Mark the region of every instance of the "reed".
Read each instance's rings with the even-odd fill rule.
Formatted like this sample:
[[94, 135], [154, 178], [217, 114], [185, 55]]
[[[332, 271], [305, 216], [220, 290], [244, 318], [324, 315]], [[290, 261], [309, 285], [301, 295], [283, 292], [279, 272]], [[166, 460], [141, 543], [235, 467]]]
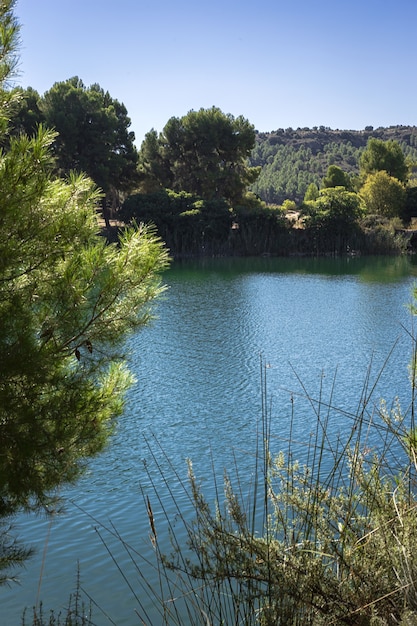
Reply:
[[45, 611], [41, 601], [38, 606], [32, 608], [29, 617], [28, 615], [29, 611], [25, 611], [22, 620], [22, 626], [30, 625], [31, 626], [95, 626], [92, 620], [92, 603], [86, 603], [81, 590], [80, 571], [79, 566], [77, 570], [76, 587], [74, 593], [70, 595], [67, 606], [57, 613], [53, 610]]
[[[271, 436], [271, 424], [274, 417], [268, 389], [268, 364], [260, 358], [260, 401], [261, 411], [256, 448], [244, 461], [231, 452], [230, 465], [220, 477], [213, 468], [211, 480], [215, 495], [209, 501], [191, 463], [187, 461], [187, 476], [183, 477], [173, 465], [157, 440], [151, 434], [147, 439], [150, 461], [143, 465], [148, 487], [143, 489], [143, 510], [149, 521], [148, 551], [139, 550], [127, 543], [112, 524], [105, 526], [95, 520], [97, 531], [111, 559], [117, 566], [135, 600], [137, 623], [142, 625], [267, 626], [326, 626], [339, 624], [371, 626], [417, 626], [417, 430], [415, 422], [416, 340], [412, 337], [414, 349], [410, 368], [411, 400], [406, 411], [396, 404], [390, 408], [374, 402], [375, 386], [380, 374], [373, 381], [369, 367], [356, 408], [350, 413], [333, 406], [334, 382], [327, 398], [321, 387], [316, 397], [311, 396], [300, 381], [301, 392], [309, 401], [316, 429], [303, 447], [292, 437], [296, 415], [293, 409], [288, 431], [278, 439]], [[330, 440], [328, 422], [336, 413], [352, 422], [348, 437]], [[93, 626], [84, 609], [77, 614], [68, 613], [64, 621], [33, 621], [34, 626], [53, 624]], [[109, 536], [120, 544], [134, 567], [134, 581], [120, 566]], [[170, 551], [165, 548], [167, 535], [170, 539]]]
[[[158, 624], [255, 625], [329, 625], [333, 624], [372, 625], [417, 624], [417, 501], [416, 497], [417, 439], [414, 419], [415, 358], [412, 373], [412, 403], [404, 414], [397, 405], [389, 411], [383, 403], [376, 411], [372, 399], [375, 385], [367, 375], [357, 410], [349, 415], [353, 425], [346, 440], [330, 441], [327, 430], [329, 416], [337, 410], [332, 405], [332, 391], [329, 398], [309, 398], [316, 422], [314, 437], [307, 443], [303, 462], [294, 458], [291, 423], [287, 445], [271, 440], [271, 411], [268, 403], [267, 366], [261, 363], [261, 393], [262, 415], [257, 449], [252, 460], [254, 480], [248, 488], [248, 463], [243, 475], [236, 459], [231, 459], [231, 470], [221, 478], [213, 476], [217, 495], [213, 504], [209, 503], [189, 461], [187, 483], [183, 484], [174, 467], [169, 477], [159, 462], [165, 453], [154, 440], [148, 442], [153, 459], [165, 482], [166, 494], [162, 497], [160, 488], [144, 495], [158, 572], [158, 593], [151, 589], [154, 601], [160, 608]], [[181, 483], [194, 511], [192, 521], [184, 516], [178, 505], [175, 528], [170, 512], [177, 499], [169, 485]], [[164, 518], [171, 538], [172, 552], [164, 554], [159, 544], [159, 529], [153, 513], [154, 506]], [[142, 614], [142, 624], [150, 624], [149, 616]], [[168, 507], [166, 497], [175, 499]]]

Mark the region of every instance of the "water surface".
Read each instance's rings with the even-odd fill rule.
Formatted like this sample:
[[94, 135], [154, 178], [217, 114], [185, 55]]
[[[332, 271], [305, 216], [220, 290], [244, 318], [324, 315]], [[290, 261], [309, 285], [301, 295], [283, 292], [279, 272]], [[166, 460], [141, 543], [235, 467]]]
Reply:
[[[370, 407], [378, 408], [380, 398], [385, 398], [389, 407], [398, 395], [404, 408], [409, 401], [408, 363], [410, 359], [412, 322], [408, 308], [417, 269], [412, 259], [390, 258], [327, 260], [265, 258], [259, 259], [219, 259], [176, 263], [164, 276], [169, 288], [156, 309], [158, 320], [127, 342], [136, 383], [129, 393], [126, 412], [119, 422], [108, 450], [90, 464], [87, 474], [76, 487], [63, 490], [67, 499], [66, 512], [51, 523], [41, 517], [21, 516], [17, 521], [21, 537], [38, 548], [38, 554], [21, 574], [21, 586], [0, 590], [1, 624], [18, 626], [23, 607], [35, 605], [42, 571], [40, 594], [46, 608], [60, 608], [75, 585], [77, 561], [80, 565], [82, 586], [107, 615], [94, 610], [94, 622], [100, 626], [114, 622], [119, 626], [141, 624], [134, 611], [137, 602], [100, 539], [102, 527], [111, 525], [139, 551], [151, 557], [148, 526], [141, 490], [150, 484], [142, 464], [146, 461], [163, 499], [165, 490], [145, 440], [155, 438], [180, 475], [186, 476], [185, 458], [190, 458], [209, 498], [213, 496], [212, 465], [219, 474], [231, 465], [234, 453], [243, 472], [250, 467], [261, 413], [260, 365], [267, 377], [268, 408], [271, 418], [271, 440], [275, 450], [286, 447], [290, 420], [294, 411], [293, 439], [299, 443], [300, 456], [316, 427], [316, 416], [304, 393], [331, 403], [342, 411], [329, 411], [329, 437], [335, 440], [349, 432], [367, 379], [369, 391], [377, 380]], [[134, 585], [137, 575], [119, 541], [107, 545]], [[185, 514], [191, 508], [175, 478], [170, 484]], [[156, 444], [152, 446], [163, 469], [169, 465]]]

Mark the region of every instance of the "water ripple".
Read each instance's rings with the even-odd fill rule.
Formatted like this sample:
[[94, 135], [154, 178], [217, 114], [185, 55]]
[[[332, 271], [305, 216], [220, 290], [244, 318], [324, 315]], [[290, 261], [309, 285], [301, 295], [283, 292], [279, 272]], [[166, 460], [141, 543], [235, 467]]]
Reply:
[[[292, 434], [302, 454], [315, 432], [315, 415], [304, 393], [325, 403], [329, 400], [343, 411], [330, 411], [329, 428], [335, 438], [352, 426], [348, 413], [354, 411], [372, 360], [371, 386], [396, 340], [400, 336], [393, 359], [384, 370], [375, 392], [375, 404], [382, 395], [390, 402], [397, 393], [405, 399], [408, 392], [407, 365], [410, 355], [407, 337], [400, 325], [410, 326], [405, 304], [409, 301], [413, 275], [393, 260], [378, 264], [378, 272], [362, 261], [340, 270], [329, 264], [300, 261], [276, 263], [256, 260], [257, 268], [247, 260], [206, 263], [201, 269], [186, 264], [167, 273], [170, 288], [158, 308], [159, 320], [129, 341], [130, 361], [137, 381], [129, 393], [126, 414], [121, 418], [108, 450], [92, 463], [87, 474], [75, 488], [66, 489], [67, 512], [50, 526], [49, 521], [22, 515], [18, 520], [22, 538], [38, 547], [39, 555], [22, 575], [23, 586], [11, 592], [0, 590], [3, 614], [9, 626], [19, 625], [22, 606], [35, 603], [43, 548], [49, 542], [41, 594], [47, 607], [60, 607], [74, 587], [77, 558], [80, 562], [82, 579], [89, 593], [122, 626], [140, 623], [132, 610], [137, 604], [105, 550], [103, 538], [117, 555], [118, 562], [134, 581], [137, 575], [126, 552], [111, 534], [112, 523], [121, 535], [148, 558], [152, 554], [142, 491], [151, 489], [153, 480], [161, 494], [171, 489], [183, 514], [191, 515], [191, 506], [180, 480], [186, 480], [186, 459], [190, 457], [209, 497], [213, 498], [212, 467], [221, 476], [224, 465], [229, 467], [233, 452], [250, 482], [256, 431], [261, 415], [260, 365], [262, 356], [268, 388], [272, 441], [277, 450], [287, 446], [290, 416], [295, 412]], [[158, 524], [163, 524], [164, 515], [160, 504], [154, 508]], [[167, 513], [175, 523], [176, 508], [166, 500]], [[101, 615], [94, 619], [99, 626], [109, 623]], [[160, 470], [167, 477], [167, 485], [161, 479]], [[154, 442], [149, 449], [146, 439]], [[153, 449], [159, 468], [154, 464]]]

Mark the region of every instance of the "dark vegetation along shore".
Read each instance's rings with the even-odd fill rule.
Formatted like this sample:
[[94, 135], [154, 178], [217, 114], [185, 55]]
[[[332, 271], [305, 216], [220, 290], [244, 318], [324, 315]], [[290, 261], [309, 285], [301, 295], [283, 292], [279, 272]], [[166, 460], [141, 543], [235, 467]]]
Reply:
[[[270, 133], [253, 133], [250, 151], [247, 146], [242, 175], [254, 180], [233, 196], [229, 189], [221, 197], [213, 193], [202, 196], [198, 185], [187, 179], [179, 186], [174, 175], [178, 164], [176, 160], [167, 163], [163, 158], [167, 151], [165, 134], [149, 133], [140, 150], [141, 191], [130, 195], [123, 203], [120, 215], [127, 223], [130, 219], [153, 221], [174, 256], [217, 255], [282, 255], [400, 254], [415, 250], [413, 218], [417, 213], [417, 182], [414, 172], [417, 161], [417, 127], [400, 127], [373, 130], [369, 128], [363, 131], [336, 131], [324, 128], [277, 131]], [[176, 123], [187, 130], [191, 116], [196, 124], [207, 118], [214, 129], [221, 112], [212, 110], [190, 113]], [[221, 161], [217, 151], [211, 146], [217, 157], [212, 174], [209, 168], [196, 173], [197, 180], [206, 175], [211, 181], [216, 174], [225, 176], [225, 162], [235, 176], [237, 168], [229, 155], [229, 161]], [[191, 172], [202, 159], [198, 142], [190, 140], [189, 155], [182, 151], [183, 166]], [[225, 116], [232, 128], [237, 122]], [[170, 187], [161, 187], [161, 181], [170, 182]], [[203, 135], [201, 152], [206, 149]]]
[[417, 216], [417, 127], [401, 126], [359, 130], [334, 130], [325, 127], [280, 129], [260, 134], [246, 118], [224, 113], [216, 107], [189, 112], [180, 118], [172, 117], [160, 133], [150, 130], [137, 151], [126, 108], [97, 84], [87, 87], [79, 77], [54, 84], [42, 97], [32, 88], [17, 90], [18, 103], [13, 110], [11, 135], [33, 134], [40, 123], [58, 132], [52, 144], [56, 174], [64, 177], [72, 171], [85, 171], [102, 190], [101, 211], [109, 236], [114, 233], [110, 224], [153, 223], [173, 257], [228, 255], [282, 255], [400, 254], [415, 250], [413, 218]]

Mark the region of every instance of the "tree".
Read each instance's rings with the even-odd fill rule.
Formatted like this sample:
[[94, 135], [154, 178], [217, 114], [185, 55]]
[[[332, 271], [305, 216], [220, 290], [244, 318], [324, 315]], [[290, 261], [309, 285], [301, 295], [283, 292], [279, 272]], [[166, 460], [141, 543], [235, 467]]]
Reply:
[[100, 194], [91, 180], [84, 175], [72, 175], [66, 180], [53, 178], [53, 147], [57, 135], [41, 126], [33, 138], [23, 135], [10, 138], [6, 124], [10, 104], [16, 96], [6, 89], [18, 38], [18, 26], [13, 14], [14, 0], [4, 0], [0, 5], [0, 119], [5, 122], [1, 135], [9, 147], [0, 154], [0, 323], [2, 330], [0, 337], [0, 525], [0, 570], [22, 557], [4, 541], [3, 522], [19, 510], [38, 510], [52, 503], [60, 485], [77, 480], [89, 457], [103, 450], [116, 416], [122, 412], [124, 393], [132, 380], [120, 351], [120, 344], [130, 332], [145, 325], [151, 316], [150, 302], [162, 291], [159, 274], [167, 265], [167, 255], [162, 243], [151, 230], [143, 228], [130, 229], [121, 235], [119, 245], [107, 243], [98, 233], [96, 209]]
[[157, 132], [153, 129], [146, 134], [142, 143], [139, 155], [139, 164], [138, 168], [139, 178], [139, 191], [146, 194], [159, 191], [164, 188], [168, 188], [171, 182], [171, 176], [169, 168], [161, 153], [161, 147], [159, 141]]
[[347, 191], [344, 187], [329, 187], [321, 190], [316, 201], [309, 201], [302, 206], [306, 215], [305, 226], [310, 232], [315, 244], [316, 252], [320, 254], [329, 252], [335, 254], [345, 254], [348, 247], [351, 246], [350, 239], [355, 233], [357, 220], [361, 216], [363, 211], [360, 197], [355, 193]]
[[359, 163], [361, 173], [364, 178], [368, 175], [384, 170], [390, 176], [396, 178], [400, 181], [406, 183], [408, 175], [408, 167], [400, 145], [397, 141], [391, 140], [385, 141], [374, 138], [369, 138], [366, 149], [362, 153]]
[[385, 171], [381, 170], [369, 175], [368, 176], [361, 190], [360, 194], [364, 201], [368, 213], [391, 217], [401, 216], [405, 205], [406, 197], [406, 192], [405, 188], [398, 179], [391, 176]]
[[323, 217], [328, 217], [332, 219], [342, 220], [346, 222], [354, 222], [361, 216], [362, 212], [360, 197], [355, 193], [347, 191], [344, 187], [331, 187], [320, 190], [318, 199], [314, 202], [314, 212]]
[[307, 188], [304, 198], [304, 202], [313, 201], [314, 201], [318, 198], [319, 194], [319, 190], [316, 184], [311, 182]]
[[282, 210], [286, 212], [295, 212], [297, 209], [297, 205], [293, 200], [285, 199], [282, 205]]
[[324, 188], [339, 187], [344, 187], [350, 191], [351, 189], [351, 181], [350, 176], [339, 167], [335, 165], [330, 165], [327, 171], [327, 175], [322, 182]]
[[185, 191], [208, 200], [216, 200], [223, 199], [233, 204], [241, 201], [248, 186], [254, 182], [259, 174], [260, 168], [248, 166], [247, 160], [255, 144], [255, 129], [242, 115], [236, 118], [229, 114], [225, 114], [217, 107], [190, 112], [181, 118], [172, 117], [167, 123], [158, 138], [158, 148], [156, 149], [156, 137], [154, 131], [148, 134], [141, 148], [139, 158], [141, 171], [164, 186], [178, 192]]
[[157, 228], [159, 234], [170, 250], [173, 256], [184, 256], [204, 254], [212, 254], [217, 255], [224, 252], [225, 246], [229, 238], [232, 221], [232, 214], [228, 205], [224, 200], [205, 200], [187, 192], [177, 192], [167, 189], [160, 190], [146, 194], [131, 194], [124, 202], [120, 214], [121, 218], [127, 222], [135, 221], [154, 224]]
[[66, 175], [72, 170], [86, 172], [104, 192], [103, 203], [103, 215], [108, 220], [107, 205], [118, 203], [120, 192], [128, 192], [136, 185], [138, 156], [134, 143], [134, 133], [128, 130], [131, 123], [125, 106], [114, 99], [97, 84], [86, 87], [77, 76], [62, 82], [57, 82], [43, 97], [40, 104], [47, 126], [56, 130], [58, 134], [54, 142], [54, 147], [59, 173]]
[[12, 117], [9, 129], [9, 135], [14, 136], [23, 133], [32, 136], [35, 134], [39, 125], [45, 122], [45, 118], [40, 108], [40, 97], [38, 92], [29, 86], [26, 90], [18, 86], [14, 93], [14, 105], [12, 108]]
[[412, 186], [408, 185], [406, 189], [406, 196], [404, 209], [401, 215], [401, 217], [406, 223], [410, 223], [412, 217], [417, 217], [417, 186]]

